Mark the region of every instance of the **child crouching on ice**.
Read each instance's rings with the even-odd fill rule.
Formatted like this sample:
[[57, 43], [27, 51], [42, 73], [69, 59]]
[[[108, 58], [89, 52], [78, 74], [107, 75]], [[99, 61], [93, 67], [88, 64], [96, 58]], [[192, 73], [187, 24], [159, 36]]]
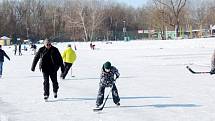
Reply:
[[115, 84], [116, 79], [120, 76], [120, 75], [117, 68], [113, 66], [111, 66], [111, 64], [108, 60], [107, 62], [103, 64], [100, 78], [99, 88], [97, 97], [96, 106], [97, 108], [103, 103], [104, 97], [105, 88], [108, 87], [112, 87], [112, 93], [113, 101], [118, 107], [120, 104], [120, 99], [119, 97], [117, 88]]

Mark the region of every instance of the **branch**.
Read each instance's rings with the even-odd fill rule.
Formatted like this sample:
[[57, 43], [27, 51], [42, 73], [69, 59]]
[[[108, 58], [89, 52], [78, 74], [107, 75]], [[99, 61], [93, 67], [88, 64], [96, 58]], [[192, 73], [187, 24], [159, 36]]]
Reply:
[[172, 9], [169, 5], [165, 3], [160, 0], [154, 0], [154, 2], [157, 2], [165, 6], [169, 9], [172, 10]]
[[178, 8], [177, 12], [180, 13], [182, 9], [186, 4], [186, 1], [188, 0], [184, 0], [184, 2], [180, 8], [180, 5], [182, 0], [180, 0], [180, 4], [178, 6], [179, 10]]
[[176, 18], [177, 16], [177, 15], [173, 1], [174, 0], [171, 0], [171, 4], [173, 11], [173, 12], [175, 16]]

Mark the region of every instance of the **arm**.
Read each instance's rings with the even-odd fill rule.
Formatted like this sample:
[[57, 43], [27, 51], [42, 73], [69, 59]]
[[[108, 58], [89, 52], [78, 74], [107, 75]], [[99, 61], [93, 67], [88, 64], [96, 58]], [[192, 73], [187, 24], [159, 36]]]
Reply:
[[118, 70], [118, 68], [117, 70], [114, 66], [114, 73], [116, 76], [115, 81], [118, 77], [119, 79], [120, 74]]
[[32, 67], [31, 65], [31, 70], [34, 71], [38, 61], [39, 61], [41, 52], [41, 49], [39, 49], [39, 50], [36, 54], [33, 60]]
[[65, 72], [63, 71], [65, 70], [62, 57], [58, 49], [57, 48], [57, 53], [56, 51], [57, 56], [59, 59], [59, 65], [61, 68], [61, 72]]
[[71, 51], [73, 51], [74, 61], [76, 61], [77, 56], [74, 50]]

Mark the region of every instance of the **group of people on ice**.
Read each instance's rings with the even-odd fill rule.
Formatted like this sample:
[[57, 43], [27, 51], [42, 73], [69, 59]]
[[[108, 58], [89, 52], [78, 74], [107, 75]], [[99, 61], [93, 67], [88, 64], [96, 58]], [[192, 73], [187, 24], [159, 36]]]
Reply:
[[[49, 97], [50, 93], [49, 88], [50, 84], [49, 83], [49, 78], [52, 82], [53, 88], [54, 98], [57, 98], [57, 95], [59, 87], [57, 77], [57, 72], [61, 67], [61, 73], [60, 77], [64, 80], [76, 59], [76, 55], [75, 51], [71, 48], [71, 44], [68, 44], [68, 45], [64, 52], [61, 54], [58, 49], [52, 45], [50, 40], [46, 39], [45, 41], [44, 39], [44, 44], [45, 45], [40, 48], [39, 48], [34, 57], [33, 62], [31, 67], [31, 71], [35, 71], [35, 68], [39, 60], [40, 60], [39, 64], [39, 68], [42, 72], [43, 76], [43, 80], [44, 97], [45, 101], [47, 101]], [[105, 88], [110, 87], [112, 92], [113, 101], [116, 105], [120, 105], [120, 99], [119, 97], [117, 88], [115, 84], [116, 79], [120, 76], [120, 75], [117, 68], [111, 65], [112, 64], [108, 61], [102, 65], [100, 79], [98, 93], [96, 103], [96, 107], [98, 107], [103, 103], [104, 97]], [[4, 56], [10, 60], [9, 56], [6, 54], [4, 50], [3, 51], [0, 44], [0, 78], [2, 74], [2, 69], [4, 60]], [[72, 68], [71, 70], [71, 76], [72, 74]]]
[[[61, 54], [58, 49], [51, 44], [50, 40], [46, 39], [44, 42], [44, 46], [41, 47], [35, 54], [31, 68], [32, 71], [35, 71], [35, 67], [40, 59], [39, 68], [42, 72], [43, 76], [44, 98], [47, 102], [47, 98], [48, 99], [50, 94], [49, 89], [49, 80], [50, 78], [53, 84], [53, 88], [54, 98], [57, 98], [57, 95], [59, 87], [57, 77], [57, 72], [61, 67], [61, 73], [60, 77], [64, 80], [76, 59], [76, 55], [75, 51], [71, 48], [71, 44], [68, 44], [68, 45], [64, 52]], [[117, 68], [112, 65], [111, 62], [107, 61], [102, 65], [100, 79], [99, 86], [96, 103], [96, 107], [102, 106], [104, 98], [105, 88], [110, 87], [111, 87], [112, 97], [113, 97], [113, 101], [116, 105], [120, 105], [120, 99], [117, 88], [115, 82], [120, 75], [120, 74]], [[1, 44], [0, 46], [0, 78], [2, 77], [2, 73], [3, 67], [4, 57], [6, 57], [9, 61], [10, 59], [9, 57], [2, 48]], [[215, 50], [214, 53], [212, 57], [210, 74], [215, 74]], [[71, 70], [71, 76], [72, 74], [72, 68]], [[36, 47], [33, 48], [36, 50]], [[16, 50], [15, 53], [16, 55]]]
[[[76, 54], [74, 50], [72, 49], [70, 44], [68, 44], [68, 46], [65, 51], [61, 55], [58, 49], [52, 45], [50, 41], [47, 38], [44, 42], [44, 46], [40, 48], [39, 49], [34, 57], [32, 65], [31, 70], [34, 71], [38, 61], [40, 60], [39, 67], [43, 74], [43, 78], [44, 80], [43, 84], [44, 88], [44, 98], [47, 102], [47, 98], [48, 99], [50, 94], [49, 89], [49, 78], [50, 78], [53, 84], [53, 88], [54, 98], [57, 98], [57, 95], [59, 87], [57, 79], [57, 72], [61, 67], [61, 73], [60, 77], [65, 80], [65, 78], [76, 59]], [[116, 105], [120, 105], [120, 99], [119, 97], [117, 88], [115, 84], [116, 79], [118, 78], [120, 74], [119, 73], [116, 67], [112, 66], [110, 62], [108, 61], [103, 64], [100, 79], [99, 88], [97, 97], [96, 106], [98, 107], [103, 103], [104, 97], [104, 92], [106, 87], [112, 87], [112, 92], [113, 100]]]
[[[50, 40], [46, 39], [44, 42], [44, 46], [41, 47], [35, 54], [31, 68], [32, 71], [35, 71], [35, 67], [40, 59], [39, 68], [42, 72], [43, 76], [44, 98], [47, 101], [49, 97], [50, 93], [49, 88], [49, 80], [50, 78], [53, 84], [53, 88], [54, 98], [57, 98], [57, 95], [59, 87], [57, 77], [57, 72], [61, 67], [61, 73], [60, 77], [64, 80], [76, 59], [76, 55], [75, 51], [71, 48], [71, 44], [68, 44], [67, 47], [63, 53], [61, 54], [58, 49], [51, 44]], [[120, 99], [117, 88], [115, 82], [120, 75], [120, 74], [117, 68], [112, 65], [111, 62], [107, 61], [102, 65], [100, 79], [98, 92], [97, 96], [96, 105], [97, 108], [103, 104], [104, 98], [105, 88], [110, 87], [111, 87], [112, 97], [113, 97], [113, 101], [116, 105], [120, 105]], [[0, 46], [0, 78], [2, 77], [2, 73], [3, 67], [4, 57], [6, 57], [9, 61], [10, 59], [9, 57], [2, 48], [1, 44]], [[215, 74], [215, 50], [214, 53], [212, 57], [210, 74]], [[71, 70], [71, 76], [72, 74], [72, 68]]]
[[[16, 55], [17, 54], [17, 50], [18, 48], [18, 55], [21, 56], [22, 54], [22, 46], [21, 42], [17, 44], [14, 44], [14, 55]], [[33, 52], [32, 55], [35, 55], [36, 54], [36, 50], [37, 48], [36, 44], [30, 44], [30, 48], [32, 51]], [[28, 49], [25, 44], [23, 50], [24, 48], [24, 52], [25, 51], [29, 50]], [[17, 47], [17, 46], [18, 46], [19, 47]]]
[[44, 46], [40, 48], [39, 49], [34, 57], [31, 69], [33, 71], [35, 71], [35, 68], [38, 61], [40, 60], [39, 67], [43, 74], [44, 82], [43, 81], [44, 89], [44, 98], [46, 101], [49, 97], [49, 78], [50, 78], [53, 84], [53, 89], [54, 97], [57, 98], [57, 94], [59, 86], [58, 84], [57, 77], [57, 72], [60, 67], [61, 69], [61, 78], [64, 80], [69, 70], [76, 59], [76, 54], [73, 49], [72, 50], [70, 43], [67, 48], [63, 53], [62, 55], [56, 47], [55, 48], [47, 38], [45, 41], [44, 39]]

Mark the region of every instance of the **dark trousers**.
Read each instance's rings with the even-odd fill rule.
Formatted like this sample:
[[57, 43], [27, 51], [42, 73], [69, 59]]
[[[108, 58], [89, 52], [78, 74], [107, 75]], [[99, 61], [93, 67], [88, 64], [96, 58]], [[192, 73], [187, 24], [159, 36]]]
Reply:
[[16, 50], [17, 52], [16, 48], [14, 51], [14, 55], [16, 55]]
[[[101, 86], [100, 84], [98, 93], [97, 98], [96, 105], [99, 106], [103, 103], [105, 90], [106, 87], [102, 85]], [[116, 104], [120, 101], [119, 94], [118, 96], [118, 91], [115, 84], [113, 84], [112, 93], [113, 102]]]
[[72, 65], [72, 63], [66, 63], [65, 61], [64, 65], [65, 69], [63, 73], [62, 72], [61, 76], [64, 80], [65, 78], [68, 73], [68, 72], [70, 69]]
[[19, 51], [19, 55], [22, 55], [21, 51]]
[[53, 86], [53, 92], [56, 93], [58, 92], [58, 88], [59, 88], [57, 80], [57, 72], [51, 72], [53, 73], [47, 72], [43, 72], [43, 76], [44, 80], [43, 84], [44, 86], [44, 96], [49, 96], [50, 92], [49, 94], [49, 78], [50, 76]]

